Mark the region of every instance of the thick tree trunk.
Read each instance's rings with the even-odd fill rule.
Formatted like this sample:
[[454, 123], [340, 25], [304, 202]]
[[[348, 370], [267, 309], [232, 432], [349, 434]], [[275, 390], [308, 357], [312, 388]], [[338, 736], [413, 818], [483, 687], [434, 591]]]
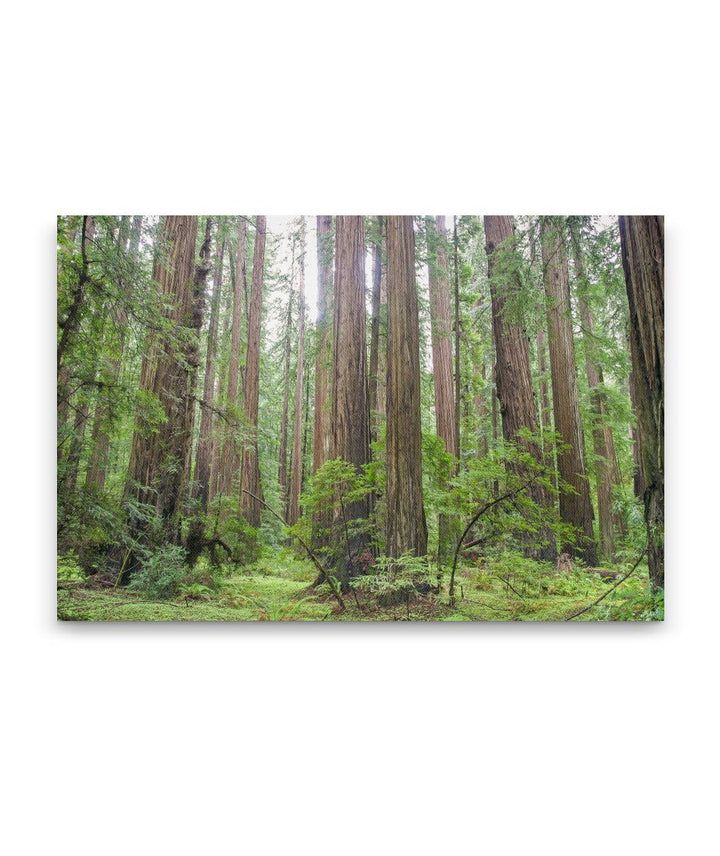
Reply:
[[305, 305], [304, 276], [305, 226], [303, 221], [300, 238], [298, 269], [299, 276], [298, 287], [299, 310], [298, 317], [298, 344], [294, 424], [294, 440], [292, 458], [292, 477], [290, 488], [287, 517], [288, 525], [294, 525], [300, 517], [300, 495], [302, 487], [302, 467], [303, 463], [302, 446], [302, 410], [304, 367]]
[[453, 216], [453, 249], [454, 271], [454, 311], [455, 355], [455, 411], [454, 415], [455, 425], [454, 433], [455, 443], [455, 457], [459, 462], [461, 453], [461, 329], [459, 281], [459, 253], [457, 223], [457, 217]]
[[197, 338], [202, 322], [202, 290], [207, 272], [207, 260], [202, 258], [193, 283], [195, 249], [197, 233], [197, 218], [193, 216], [169, 216], [163, 219], [162, 232], [166, 252], [157, 256], [154, 273], [161, 296], [170, 305], [166, 311], [168, 320], [188, 336], [180, 346], [183, 352], [177, 353], [177, 345], [167, 335], [145, 355], [141, 372], [141, 389], [156, 396], [167, 420], [158, 426], [146, 426], [140, 413], [133, 438], [128, 477], [128, 493], [141, 502], [154, 504], [162, 519], [168, 540], [177, 543], [180, 537], [179, 520], [185, 492], [191, 445], [195, 406], [194, 389], [198, 361]]
[[370, 359], [369, 368], [369, 400], [371, 424], [371, 438], [373, 442], [377, 440], [380, 415], [378, 411], [379, 359], [380, 331], [380, 312], [382, 277], [382, 242], [383, 218], [378, 216], [378, 240], [373, 243], [372, 257], [373, 261], [372, 276], [372, 300], [371, 323]]
[[563, 445], [557, 455], [560, 480], [570, 486], [571, 490], [560, 490], [560, 514], [563, 521], [573, 526], [577, 534], [577, 543], [563, 545], [566, 551], [580, 557], [590, 566], [597, 565], [598, 558], [593, 529], [593, 515], [589, 485], [584, 462], [584, 445], [580, 417], [570, 299], [569, 275], [565, 245], [565, 222], [563, 218], [546, 217], [541, 220], [543, 259], [555, 428]]
[[257, 221], [253, 262], [252, 281], [248, 319], [248, 337], [244, 392], [244, 410], [246, 429], [250, 435], [244, 443], [242, 458], [240, 507], [249, 524], [257, 528], [260, 524], [261, 503], [254, 497], [261, 498], [261, 490], [257, 436], [258, 424], [260, 341], [262, 312], [265, 250], [266, 236], [266, 217], [258, 214]]
[[231, 424], [225, 432], [218, 477], [218, 492], [225, 496], [232, 495], [233, 481], [239, 469], [240, 459], [237, 451], [235, 434], [238, 422], [239, 403], [238, 398], [238, 383], [242, 334], [242, 313], [246, 279], [246, 219], [240, 215], [238, 231], [237, 259], [234, 282], [231, 340], [228, 370], [227, 401], [228, 409], [231, 416]]
[[[369, 438], [369, 416], [366, 353], [365, 262], [364, 218], [360, 216], [337, 216], [336, 221], [336, 252], [333, 337], [334, 345], [334, 371], [332, 395], [332, 416], [333, 458], [340, 458], [353, 465], [358, 472], [370, 461]], [[349, 579], [361, 572], [363, 565], [361, 555], [368, 545], [367, 535], [350, 535], [345, 550], [339, 553], [337, 575], [343, 586], [347, 586]], [[345, 529], [347, 522], [368, 517], [370, 504], [366, 498], [343, 506], [338, 512], [341, 519], [334, 521]]]
[[317, 251], [318, 285], [316, 333], [318, 339], [315, 366], [314, 417], [313, 444], [313, 472], [317, 471], [331, 456], [331, 436], [330, 423], [331, 415], [332, 339], [332, 325], [328, 318], [332, 286], [333, 256], [332, 229], [332, 217], [328, 215], [317, 215]]
[[[458, 449], [456, 434], [459, 424], [455, 407], [455, 393], [453, 387], [453, 349], [452, 345], [453, 323], [451, 314], [450, 283], [447, 247], [447, 235], [444, 215], [427, 219], [428, 246], [429, 256], [428, 269], [435, 412], [437, 436], [441, 439], [447, 452], [454, 457]], [[451, 542], [451, 522], [447, 516], [440, 514], [438, 520], [438, 565], [446, 564], [455, 546]], [[455, 467], [447, 475], [452, 478]]]
[[621, 216], [619, 220], [622, 256], [630, 313], [631, 349], [641, 455], [641, 470], [644, 483], [644, 506], [648, 540], [648, 561], [651, 582], [657, 587], [664, 587], [664, 222], [661, 216]]
[[[542, 462], [542, 454], [536, 442], [521, 439], [517, 436], [525, 429], [536, 436], [538, 429], [538, 418], [532, 382], [528, 337], [519, 320], [511, 316], [506, 307], [508, 298], [513, 299], [521, 286], [514, 264], [513, 254], [514, 224], [512, 216], [485, 216], [484, 221], [493, 317], [492, 321], [495, 350], [494, 380], [502, 425], [503, 438], [510, 443], [518, 443], [526, 449], [538, 463]], [[556, 556], [554, 537], [547, 528], [539, 533], [543, 545], [539, 548], [528, 548], [527, 553], [538, 558], [553, 561]], [[548, 507], [551, 503], [547, 490], [539, 483], [531, 483], [527, 492], [538, 505]], [[493, 409], [494, 433], [497, 429], [497, 416]], [[514, 468], [521, 478], [527, 477], [525, 471]]]
[[422, 448], [420, 396], [419, 324], [415, 269], [415, 240], [412, 216], [392, 216], [387, 218], [386, 232], [388, 264], [387, 283], [388, 305], [388, 367], [386, 411], [387, 417], [387, 481], [386, 485], [387, 551], [390, 557], [396, 558], [406, 553], [421, 556], [427, 554], [427, 530], [423, 497], [422, 472]]

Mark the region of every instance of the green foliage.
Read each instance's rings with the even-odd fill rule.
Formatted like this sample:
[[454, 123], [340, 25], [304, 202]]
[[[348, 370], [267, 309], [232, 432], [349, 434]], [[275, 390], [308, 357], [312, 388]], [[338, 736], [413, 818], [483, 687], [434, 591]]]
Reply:
[[290, 535], [297, 535], [306, 542], [318, 545], [317, 552], [325, 561], [327, 566], [333, 566], [339, 554], [348, 549], [348, 544], [359, 534], [367, 535], [373, 541], [377, 541], [378, 533], [377, 526], [372, 518], [350, 518], [348, 511], [357, 502], [367, 500], [376, 490], [377, 465], [368, 465], [358, 472], [352, 464], [338, 458], [325, 462], [310, 480], [307, 488], [300, 498], [302, 515], [297, 524], [289, 529]]
[[83, 582], [85, 579], [85, 574], [82, 569], [75, 554], [70, 553], [62, 556], [59, 555], [57, 559], [57, 580], [64, 583], [73, 582]]
[[373, 568], [373, 572], [356, 578], [351, 581], [351, 586], [357, 590], [373, 594], [380, 606], [388, 606], [399, 603], [409, 604], [420, 593], [426, 593], [433, 588], [432, 569], [427, 556], [418, 557], [408, 553], [394, 559], [386, 557], [379, 558]]
[[186, 551], [182, 547], [169, 544], [165, 544], [155, 548], [145, 550], [142, 556], [142, 567], [134, 573], [128, 586], [131, 590], [141, 592], [145, 597], [161, 599], [173, 597], [178, 593], [182, 580], [186, 573]]
[[210, 539], [219, 539], [231, 550], [230, 557], [224, 549], [213, 549], [213, 555], [216, 561], [226, 562], [230, 561], [241, 566], [250, 566], [258, 560], [260, 547], [258, 530], [252, 526], [239, 514], [237, 498], [219, 496], [214, 499], [209, 508], [206, 520], [206, 531]]

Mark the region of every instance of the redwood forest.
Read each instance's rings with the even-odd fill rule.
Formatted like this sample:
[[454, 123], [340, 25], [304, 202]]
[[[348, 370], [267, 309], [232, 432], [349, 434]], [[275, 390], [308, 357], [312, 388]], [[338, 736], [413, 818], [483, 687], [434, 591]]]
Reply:
[[662, 216], [329, 215], [303, 216], [227, 215], [211, 216], [69, 215], [57, 219], [57, 618], [76, 621], [652, 621], [664, 618], [664, 229]]

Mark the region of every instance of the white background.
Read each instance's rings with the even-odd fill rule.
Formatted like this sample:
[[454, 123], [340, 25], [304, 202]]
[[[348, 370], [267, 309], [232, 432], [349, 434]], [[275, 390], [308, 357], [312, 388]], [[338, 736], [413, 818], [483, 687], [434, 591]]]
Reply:
[[[313, 3], [123, 2], [16, 3], [4, 11], [2, 204], [3, 414], [2, 713], [3, 836], [10, 854], [446, 854], [646, 854], [709, 853], [717, 846], [710, 815], [717, 812], [717, 484], [718, 174], [716, 30], [706, 4], [653, 2], [464, 4], [411, 2]], [[54, 218], [57, 212], [430, 213], [449, 210], [461, 213], [665, 213], [667, 220], [667, 622], [652, 626], [97, 626], [54, 623]]]

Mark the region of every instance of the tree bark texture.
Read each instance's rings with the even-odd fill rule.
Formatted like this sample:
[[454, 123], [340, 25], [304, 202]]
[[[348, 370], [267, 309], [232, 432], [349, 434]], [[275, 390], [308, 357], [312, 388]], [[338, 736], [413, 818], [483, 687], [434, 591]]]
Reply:
[[[369, 417], [366, 352], [365, 267], [365, 245], [364, 218], [360, 216], [337, 216], [336, 221], [336, 251], [333, 336], [334, 348], [334, 371], [332, 393], [332, 416], [333, 458], [340, 458], [353, 465], [358, 472], [370, 461], [369, 438]], [[355, 536], [340, 555], [337, 574], [344, 587], [350, 578], [360, 572], [363, 564], [357, 559], [367, 543], [367, 536]], [[370, 504], [366, 498], [345, 506], [339, 513], [345, 517], [343, 523], [368, 517]]]
[[650, 578], [655, 587], [664, 587], [664, 221], [662, 216], [621, 216], [619, 220], [622, 258], [630, 313], [631, 352], [640, 444], [642, 477], [644, 482], [643, 500], [648, 538], [648, 559]]
[[[512, 216], [484, 216], [484, 223], [488, 261], [488, 273], [491, 293], [493, 338], [495, 349], [494, 381], [504, 440], [510, 443], [520, 443], [538, 463], [542, 462], [542, 454], [536, 442], [520, 439], [518, 435], [524, 428], [536, 436], [538, 429], [538, 418], [532, 383], [528, 336], [520, 320], [512, 316], [507, 307], [508, 301], [516, 296], [521, 284], [513, 263], [514, 222]], [[556, 556], [554, 537], [547, 529], [540, 533], [544, 545], [539, 549], [528, 549], [528, 553], [538, 558], [552, 561]], [[527, 492], [538, 505], [546, 507], [552, 505], [547, 490], [541, 485], [532, 483]], [[494, 434], [497, 426], [496, 406], [493, 401]], [[521, 478], [527, 476], [523, 471], [517, 471]]]
[[243, 445], [240, 506], [249, 524], [257, 528], [260, 524], [261, 503], [253, 497], [261, 497], [261, 492], [258, 447], [259, 368], [266, 233], [266, 217], [258, 214], [257, 219], [253, 261], [252, 282], [248, 318], [248, 340], [245, 376], [244, 403], [245, 428], [249, 435]]
[[224, 496], [231, 496], [233, 487], [233, 482], [239, 470], [240, 458], [237, 451], [236, 438], [239, 411], [238, 386], [243, 320], [243, 304], [246, 285], [246, 218], [240, 215], [238, 230], [237, 257], [234, 282], [231, 340], [228, 370], [227, 403], [231, 423], [225, 430], [218, 481], [218, 492]]
[[215, 390], [215, 368], [219, 322], [220, 298], [222, 289], [225, 246], [224, 239], [218, 234], [216, 238], [216, 255], [207, 343], [205, 371], [200, 416], [200, 426], [196, 452], [195, 479], [197, 483], [197, 495], [202, 511], [207, 509], [209, 493], [211, 469], [213, 413]]
[[584, 462], [584, 444], [580, 416], [571, 310], [568, 264], [565, 243], [565, 220], [558, 217], [544, 217], [541, 221], [541, 234], [553, 399], [554, 423], [562, 444], [557, 454], [559, 478], [572, 490], [560, 489], [560, 516], [563, 521], [573, 526], [577, 534], [576, 543], [563, 545], [566, 551], [581, 558], [590, 566], [597, 565], [598, 558], [593, 529], [593, 512], [587, 475]]
[[382, 277], [382, 242], [383, 218], [378, 216], [378, 240], [373, 243], [372, 252], [373, 265], [372, 270], [372, 296], [369, 377], [369, 401], [371, 424], [371, 441], [377, 441], [379, 416], [378, 407], [379, 366], [380, 329], [380, 316]]
[[427, 530], [423, 497], [422, 472], [422, 445], [420, 399], [419, 324], [415, 266], [415, 241], [412, 216], [391, 216], [387, 218], [386, 232], [388, 264], [387, 279], [388, 321], [388, 368], [386, 410], [387, 428], [387, 479], [386, 483], [387, 521], [387, 555], [396, 559], [405, 553], [421, 556], [427, 554]]
[[179, 518], [185, 491], [191, 445], [195, 402], [193, 394], [197, 367], [197, 337], [202, 321], [202, 290], [208, 269], [207, 259], [202, 257], [196, 273], [194, 263], [198, 219], [193, 216], [166, 216], [161, 223], [165, 254], [158, 255], [153, 272], [161, 295], [168, 304], [167, 319], [188, 335], [179, 347], [170, 334], [164, 335], [144, 358], [141, 373], [141, 388], [157, 398], [166, 421], [158, 426], [147, 426], [140, 415], [133, 438], [128, 477], [128, 490], [140, 502], [154, 504], [163, 522], [168, 540], [179, 543]]
[[586, 377], [590, 394], [593, 424], [592, 429], [595, 466], [601, 556], [612, 561], [615, 553], [615, 539], [612, 508], [614, 477], [616, 466], [614, 443], [611, 429], [608, 423], [608, 411], [603, 394], [603, 375], [601, 367], [593, 355], [594, 343], [592, 310], [590, 304], [589, 287], [578, 233], [573, 230], [571, 234], [578, 304], [583, 331]]

